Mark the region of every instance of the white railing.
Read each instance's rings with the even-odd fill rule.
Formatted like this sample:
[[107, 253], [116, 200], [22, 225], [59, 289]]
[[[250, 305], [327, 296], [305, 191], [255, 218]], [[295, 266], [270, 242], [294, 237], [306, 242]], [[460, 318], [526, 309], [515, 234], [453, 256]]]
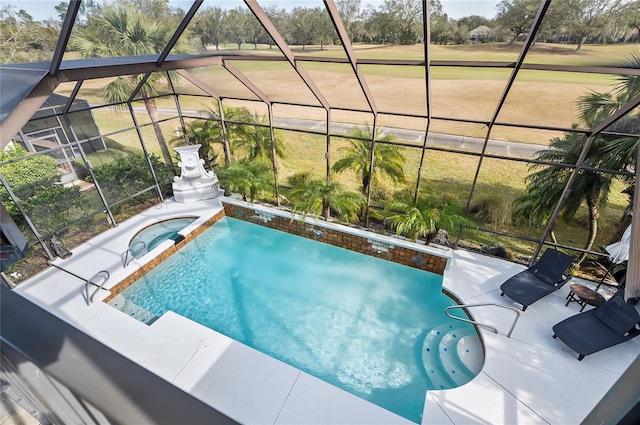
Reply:
[[507, 337], [510, 337], [520, 316], [520, 310], [513, 307], [500, 304], [492, 303], [481, 303], [477, 304], [470, 304], [458, 305], [450, 306], [445, 309], [445, 314], [451, 318], [492, 330], [495, 334], [499, 333], [497, 329], [493, 326], [485, 324], [472, 320], [452, 315], [448, 312], [453, 309], [460, 308], [476, 307], [485, 306], [495, 306], [511, 310], [515, 312], [516, 314], [515, 318], [508, 333], [507, 332]]
[[[95, 295], [98, 291], [102, 289], [109, 279], [110, 275], [108, 271], [104, 270], [98, 272], [89, 279], [85, 281], [85, 294], [87, 305], [91, 304]], [[97, 278], [97, 276], [105, 276], [103, 281], [99, 286], [96, 282], [92, 281]], [[89, 295], [89, 284], [96, 286], [96, 288], [93, 293]]]
[[[133, 248], [138, 245], [142, 243], [142, 250], [146, 250], [146, 245], [145, 241], [141, 240], [138, 240], [129, 246], [125, 252], [124, 262], [123, 264], [123, 268], [126, 268], [130, 262], [131, 261], [136, 257], [133, 253]], [[131, 257], [128, 256], [131, 255]]]

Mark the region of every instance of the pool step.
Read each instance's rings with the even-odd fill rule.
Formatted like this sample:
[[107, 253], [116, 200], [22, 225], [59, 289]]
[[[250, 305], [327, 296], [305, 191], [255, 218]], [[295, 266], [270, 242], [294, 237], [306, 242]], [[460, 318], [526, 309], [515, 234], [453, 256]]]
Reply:
[[422, 352], [422, 358], [426, 373], [434, 389], [445, 389], [459, 386], [468, 382], [480, 372], [483, 362], [483, 353], [479, 338], [470, 327], [459, 327], [449, 324], [443, 324], [429, 331], [425, 337]]
[[474, 332], [461, 338], [457, 345], [458, 353], [458, 358], [461, 362], [461, 364], [468, 372], [474, 376], [481, 372], [484, 362], [484, 349], [478, 335]]
[[482, 366], [482, 348], [479, 339], [473, 330], [469, 328], [454, 328], [444, 335], [440, 342], [441, 363], [457, 387], [468, 382], [479, 373]]
[[112, 299], [106, 304], [108, 304], [126, 314], [145, 324], [149, 325], [159, 318], [158, 316], [147, 310], [133, 303], [125, 298], [120, 294], [118, 294]]

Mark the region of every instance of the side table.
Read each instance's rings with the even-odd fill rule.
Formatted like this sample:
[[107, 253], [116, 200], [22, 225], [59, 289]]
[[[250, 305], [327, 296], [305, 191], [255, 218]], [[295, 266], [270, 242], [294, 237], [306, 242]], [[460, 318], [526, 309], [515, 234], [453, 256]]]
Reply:
[[604, 304], [605, 300], [604, 297], [597, 292], [593, 290], [582, 284], [575, 283], [570, 285], [570, 292], [566, 299], [567, 299], [565, 306], [569, 305], [569, 303], [574, 302], [578, 303], [581, 307], [580, 312], [582, 312], [586, 306], [586, 305], [597, 306]]

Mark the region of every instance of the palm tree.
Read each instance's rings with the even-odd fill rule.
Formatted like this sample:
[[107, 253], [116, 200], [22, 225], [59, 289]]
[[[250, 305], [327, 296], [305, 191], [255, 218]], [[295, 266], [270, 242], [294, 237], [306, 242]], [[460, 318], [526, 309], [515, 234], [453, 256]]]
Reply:
[[321, 215], [326, 220], [330, 219], [331, 211], [335, 212], [339, 218], [347, 222], [353, 222], [358, 220], [360, 212], [364, 204], [364, 200], [359, 193], [347, 190], [344, 186], [339, 183], [331, 181], [324, 178], [308, 178], [306, 177], [301, 179], [301, 183], [292, 189], [289, 195], [293, 205], [292, 210], [293, 214], [300, 214], [305, 217], [310, 214], [316, 217]]
[[[109, 6], [103, 10], [102, 16], [97, 18], [96, 26], [89, 26], [79, 29], [71, 40], [72, 46], [84, 57], [111, 57], [134, 56], [159, 53], [164, 49], [173, 34], [173, 30], [161, 22], [151, 20], [140, 13], [131, 10], [125, 7]], [[138, 93], [142, 97], [146, 109], [151, 119], [164, 161], [168, 165], [172, 165], [172, 158], [159, 124], [158, 111], [154, 97], [158, 95], [157, 85], [160, 78], [159, 73], [152, 73], [142, 86]], [[118, 77], [105, 87], [103, 95], [106, 102], [115, 104], [116, 109], [125, 109], [123, 102], [127, 101], [135, 89], [144, 78], [144, 74]], [[95, 27], [99, 27], [101, 31], [95, 31]]]
[[[380, 174], [384, 174], [396, 182], [405, 183], [404, 168], [404, 163], [405, 159], [398, 147], [383, 143], [377, 143], [374, 152], [374, 165], [373, 174], [370, 176], [371, 164], [371, 154], [373, 135], [373, 129], [368, 125], [366, 128], [356, 127], [350, 131], [350, 135], [355, 139], [349, 139], [349, 146], [339, 149], [346, 152], [345, 156], [333, 165], [332, 170], [339, 173], [349, 168], [361, 176], [362, 187], [361, 188], [363, 194], [367, 193], [373, 179], [377, 178]], [[395, 140], [392, 135], [379, 136], [379, 128], [376, 132], [376, 141], [386, 142]]]
[[[233, 143], [235, 148], [246, 150], [248, 159], [265, 158], [272, 159], [272, 152], [271, 133], [266, 116], [261, 118], [257, 113], [251, 119], [252, 124], [248, 124], [244, 125], [242, 136], [235, 138]], [[279, 132], [274, 133], [275, 152], [277, 157], [281, 158], [285, 158], [285, 150]]]
[[[612, 115], [631, 99], [640, 94], [640, 76], [634, 75], [624, 75], [619, 78], [617, 83], [611, 92], [605, 93], [594, 92], [581, 97], [578, 102], [579, 104], [579, 116], [582, 122], [587, 123], [593, 123], [597, 124]], [[640, 53], [633, 53], [622, 66], [634, 69], [640, 68]], [[640, 116], [640, 112], [636, 111], [636, 116]]]
[[[560, 199], [565, 186], [572, 173], [572, 168], [551, 165], [533, 164], [529, 170], [537, 170], [525, 178], [527, 185], [527, 193], [514, 201], [517, 206], [514, 215], [527, 216], [533, 221], [542, 224], [548, 220]], [[614, 177], [610, 174], [581, 170], [577, 176], [569, 193], [562, 206], [560, 217], [567, 220], [574, 217], [584, 200], [587, 206], [589, 221], [589, 233], [584, 249], [590, 250], [597, 235], [599, 212], [599, 205], [606, 202], [609, 194]], [[542, 150], [537, 153], [537, 159], [547, 162], [562, 164], [575, 164], [583, 148], [585, 137], [575, 133], [571, 133], [562, 138], [552, 138], [548, 149]], [[593, 144], [582, 166], [596, 168], [601, 164], [601, 158], [595, 153], [596, 148]], [[587, 256], [584, 252], [576, 263], [580, 264]]]
[[[190, 143], [199, 144], [201, 145], [200, 154], [205, 164], [211, 166], [212, 160], [218, 156], [213, 149], [213, 145], [216, 143], [222, 143], [222, 137], [218, 137], [218, 133], [221, 133], [220, 126], [216, 121], [206, 120], [196, 120], [187, 124], [186, 125], [186, 130]], [[178, 136], [171, 140], [171, 144], [177, 144], [184, 143], [184, 137]]]
[[[518, 197], [513, 201], [515, 208], [513, 212], [514, 217], [520, 219], [522, 223], [535, 227], [547, 225], [564, 188], [564, 187], [550, 175], [545, 179], [539, 178], [535, 184], [531, 183], [527, 185], [527, 189], [526, 193]], [[553, 228], [549, 234], [553, 242], [558, 243]]]
[[[635, 176], [637, 172], [637, 153], [640, 148], [640, 138], [632, 136], [620, 136], [601, 144], [596, 145], [598, 152], [602, 159], [603, 167], [610, 169], [629, 172], [630, 175], [621, 176], [621, 180], [628, 186], [621, 192], [628, 196], [628, 203], [619, 222], [617, 229], [611, 236], [610, 240], [611, 242], [619, 240], [627, 227], [630, 223], [634, 200], [635, 187], [636, 181]], [[640, 134], [640, 113], [635, 116], [622, 118], [606, 130], [613, 132], [632, 134]]]
[[[550, 216], [558, 202], [572, 170], [562, 167], [535, 164], [530, 168], [537, 171], [527, 176], [527, 193], [515, 200], [517, 207], [514, 213], [521, 216], [527, 216], [540, 224], [544, 223]], [[574, 216], [583, 201], [587, 204], [589, 219], [589, 235], [585, 244], [585, 249], [590, 250], [597, 234], [599, 213], [598, 206], [607, 200], [614, 175], [581, 170], [578, 174], [569, 194], [562, 207], [560, 218], [568, 219]], [[579, 119], [582, 124], [592, 129], [616, 112], [631, 99], [640, 93], [640, 76], [622, 76], [611, 92], [605, 93], [594, 92], [578, 98]], [[624, 171], [633, 171], [637, 160], [638, 138], [634, 137], [605, 134], [599, 134], [593, 141], [583, 165], [592, 168], [600, 168]], [[537, 158], [545, 161], [568, 164], [575, 164], [583, 147], [585, 140], [584, 136], [572, 132], [561, 138], [552, 139], [548, 149], [539, 152]], [[613, 132], [637, 134], [640, 127], [640, 112], [636, 111], [635, 114], [622, 118], [607, 130]], [[640, 68], [640, 55], [634, 54], [628, 60], [627, 67]], [[582, 254], [577, 263], [584, 261], [586, 254]], [[634, 183], [629, 179], [628, 184]]]
[[439, 230], [444, 227], [451, 229], [459, 224], [475, 227], [475, 224], [470, 220], [460, 215], [453, 213], [451, 206], [445, 203], [441, 208], [436, 207], [433, 199], [425, 198], [420, 198], [414, 202], [410, 197], [390, 202], [385, 207], [385, 221], [389, 222], [398, 235], [403, 235], [411, 238], [414, 242], [421, 237], [425, 237], [425, 244], [427, 245], [436, 237]]
[[247, 201], [247, 195], [252, 204], [259, 194], [273, 190], [273, 176], [270, 165], [266, 161], [261, 159], [253, 160], [244, 159], [244, 160], [233, 162], [226, 166], [219, 169], [217, 173], [223, 186], [227, 193], [232, 192], [240, 193], [244, 201]]
[[[580, 101], [580, 117], [583, 122], [598, 124], [616, 112], [630, 100], [640, 94], [640, 76], [627, 75], [621, 76], [611, 92], [605, 93], [592, 93], [582, 97]], [[594, 142], [596, 153], [602, 160], [602, 168], [629, 172], [634, 175], [636, 171], [637, 154], [640, 143], [640, 139], [636, 136], [621, 136], [609, 134], [602, 134]], [[640, 110], [637, 108], [605, 130], [612, 133], [622, 133], [636, 135], [640, 134]], [[611, 240], [619, 240], [631, 219], [631, 214], [635, 181], [635, 177], [623, 177], [622, 180], [628, 185], [624, 192], [629, 194], [629, 202], [618, 227]], [[625, 66], [636, 69], [640, 68], [640, 54], [635, 53], [628, 58]]]
[[[199, 111], [199, 115], [206, 118], [193, 121], [186, 126], [188, 136], [190, 141], [202, 145], [201, 154], [206, 163], [209, 163], [209, 158], [215, 155], [213, 148], [214, 144], [222, 144], [225, 155], [225, 164], [231, 164], [231, 152], [230, 145], [244, 139], [246, 135], [244, 123], [252, 123], [253, 117], [249, 110], [243, 107], [231, 107], [223, 106], [226, 133], [223, 129], [220, 119], [220, 114], [211, 108]], [[174, 139], [174, 142], [185, 141], [180, 137]], [[225, 141], [225, 132], [227, 140]]]

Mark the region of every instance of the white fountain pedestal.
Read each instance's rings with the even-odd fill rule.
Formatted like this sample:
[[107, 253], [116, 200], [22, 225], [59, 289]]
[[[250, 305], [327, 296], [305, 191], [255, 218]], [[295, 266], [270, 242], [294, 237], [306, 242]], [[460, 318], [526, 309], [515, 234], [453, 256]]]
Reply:
[[215, 198], [220, 195], [219, 183], [217, 177], [213, 171], [206, 171], [203, 166], [204, 162], [199, 156], [200, 143], [195, 145], [184, 146], [173, 148], [180, 156], [180, 161], [178, 164], [181, 168], [181, 175], [175, 177], [172, 186], [175, 201], [183, 203]]

